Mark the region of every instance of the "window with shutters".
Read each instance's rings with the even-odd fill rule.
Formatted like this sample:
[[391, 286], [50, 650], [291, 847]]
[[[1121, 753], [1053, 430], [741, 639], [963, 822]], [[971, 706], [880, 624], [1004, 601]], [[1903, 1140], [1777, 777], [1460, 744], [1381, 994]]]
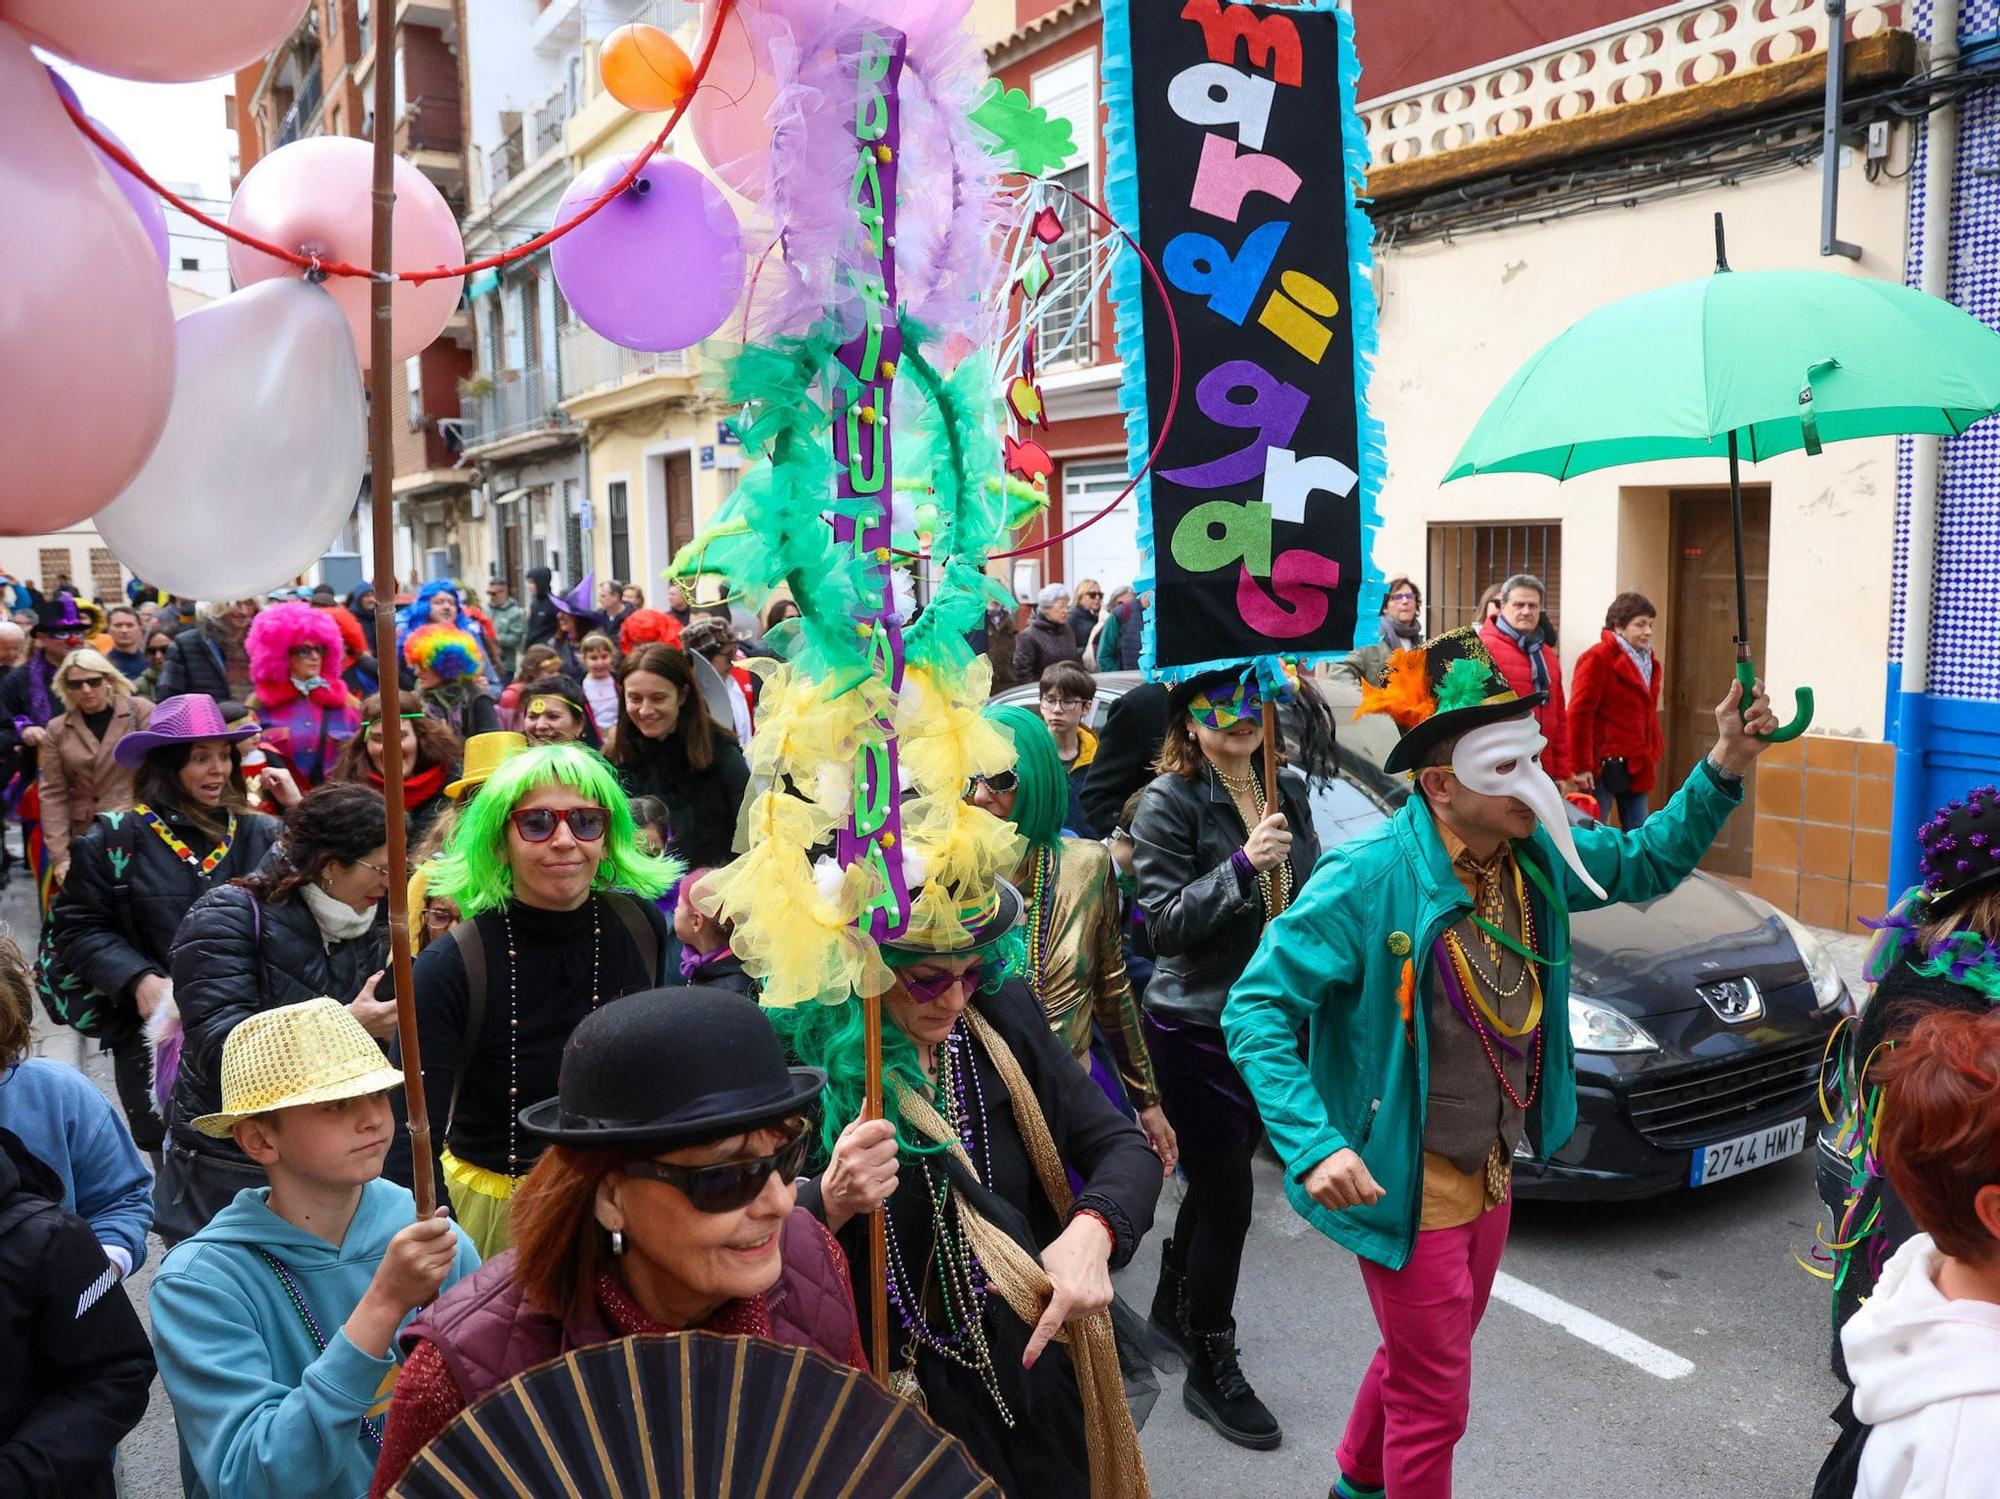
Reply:
[[116, 602], [123, 597], [123, 583], [121, 566], [115, 553], [109, 548], [99, 546], [90, 548], [90, 559], [93, 598]]
[[629, 514], [629, 492], [627, 480], [615, 480], [607, 484], [607, 497], [610, 561], [610, 575], [615, 578], [626, 579], [631, 577]]

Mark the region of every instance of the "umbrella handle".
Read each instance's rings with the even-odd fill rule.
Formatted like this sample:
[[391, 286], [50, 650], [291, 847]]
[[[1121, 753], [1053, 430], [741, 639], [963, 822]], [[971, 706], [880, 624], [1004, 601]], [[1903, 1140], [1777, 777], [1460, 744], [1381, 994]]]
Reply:
[[[1796, 739], [1806, 731], [1814, 718], [1814, 692], [1810, 687], [1795, 688], [1796, 713], [1792, 720], [1766, 735], [1756, 736], [1768, 743], [1784, 743]], [[1736, 664], [1735, 675], [1740, 688], [1739, 710], [1747, 714], [1754, 700], [1755, 668], [1753, 661], [1741, 660]]]

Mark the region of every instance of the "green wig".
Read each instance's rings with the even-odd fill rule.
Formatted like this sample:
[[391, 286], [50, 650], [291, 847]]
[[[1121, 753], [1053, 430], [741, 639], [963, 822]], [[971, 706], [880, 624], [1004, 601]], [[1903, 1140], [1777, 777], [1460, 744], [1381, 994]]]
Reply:
[[680, 860], [642, 853], [629, 800], [613, 768], [599, 754], [578, 744], [532, 747], [507, 759], [461, 811], [446, 847], [429, 866], [429, 893], [452, 900], [467, 918], [504, 907], [514, 896], [513, 874], [508, 857], [509, 816], [524, 797], [541, 788], [561, 784], [605, 808], [610, 815], [593, 889], [618, 889], [649, 898], [657, 897], [685, 872]]
[[1017, 755], [1015, 768], [1019, 782], [1010, 818], [1032, 849], [1058, 849], [1068, 806], [1068, 781], [1057, 746], [1045, 723], [1035, 712], [1019, 706], [987, 706], [982, 714], [1013, 743]]
[[[829, 1157], [842, 1129], [862, 1114], [866, 1083], [864, 1007], [857, 999], [839, 1003], [766, 1008], [765, 1014], [797, 1062], [825, 1070], [829, 1081], [821, 1099], [821, 1164]], [[896, 1127], [899, 1149], [910, 1154], [933, 1154], [945, 1148], [910, 1138], [905, 1132], [891, 1079], [898, 1079], [921, 1096], [935, 1092], [923, 1071], [914, 1045], [896, 1024], [889, 1022], [883, 1025], [884, 1113]], [[883, 949], [883, 957], [890, 967], [905, 967], [942, 957], [980, 956], [983, 962], [979, 992], [989, 995], [1025, 970], [1025, 941], [1018, 926], [980, 948], [944, 955]]]

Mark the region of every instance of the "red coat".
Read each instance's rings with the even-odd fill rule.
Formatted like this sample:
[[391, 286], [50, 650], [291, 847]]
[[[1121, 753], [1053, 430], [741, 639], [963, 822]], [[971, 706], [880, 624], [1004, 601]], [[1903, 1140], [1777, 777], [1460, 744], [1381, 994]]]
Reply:
[[[1542, 653], [1549, 677], [1548, 700], [1534, 713], [1548, 744], [1543, 756], [1543, 767], [1555, 781], [1566, 780], [1573, 772], [1570, 761], [1567, 716], [1560, 659], [1554, 648], [1543, 646]], [[1530, 696], [1535, 690], [1533, 669], [1525, 652], [1490, 621], [1481, 628], [1480, 640], [1511, 687], [1521, 696]]]
[[1577, 659], [1568, 716], [1571, 764], [1594, 772], [1607, 759], [1624, 758], [1635, 793], [1654, 789], [1656, 772], [1664, 754], [1664, 736], [1658, 713], [1664, 672], [1662, 660], [1655, 652], [1650, 687], [1642, 678], [1635, 663], [1611, 630], [1605, 629], [1599, 642]]

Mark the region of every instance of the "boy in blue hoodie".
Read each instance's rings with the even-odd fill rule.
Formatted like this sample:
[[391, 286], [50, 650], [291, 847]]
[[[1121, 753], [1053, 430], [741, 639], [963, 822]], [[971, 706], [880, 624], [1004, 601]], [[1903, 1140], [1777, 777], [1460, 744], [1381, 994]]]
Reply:
[[418, 1223], [411, 1192], [380, 1177], [394, 1127], [387, 1092], [403, 1079], [342, 1005], [326, 997], [253, 1015], [229, 1034], [222, 1065], [223, 1112], [194, 1120], [194, 1128], [217, 1138], [229, 1136], [268, 1172], [270, 1187], [246, 1189], [204, 1229], [169, 1252], [151, 1288], [153, 1331], [161, 1375], [176, 1412], [187, 1499], [353, 1499], [367, 1493], [380, 1448], [382, 1415], [395, 1382], [394, 1335], [414, 1311], [478, 1266], [478, 1257], [464, 1233], [442, 1215]]

